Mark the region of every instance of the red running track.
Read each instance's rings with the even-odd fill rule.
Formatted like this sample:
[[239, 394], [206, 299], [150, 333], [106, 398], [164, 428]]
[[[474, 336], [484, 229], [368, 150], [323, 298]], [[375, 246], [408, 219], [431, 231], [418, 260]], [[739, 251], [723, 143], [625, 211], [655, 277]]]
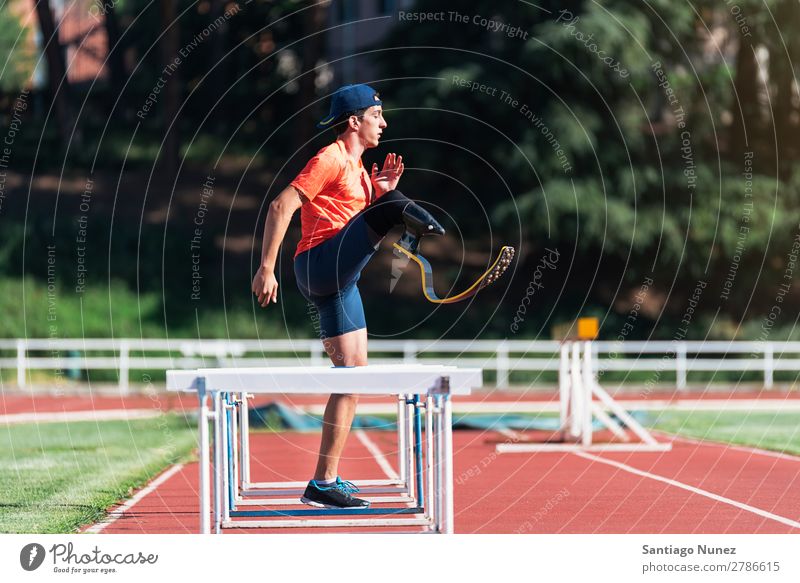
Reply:
[[83, 395], [64, 395], [60, 396], [53, 394], [16, 391], [0, 392], [0, 415], [8, 415], [22, 413], [49, 413], [135, 409], [139, 410], [148, 409], [155, 411], [191, 410], [197, 408], [197, 397], [191, 394], [169, 393], [156, 393], [151, 397], [144, 395], [92, 395], [91, 393]]
[[[485, 431], [458, 431], [454, 435], [455, 529], [463, 533], [800, 533], [800, 458], [770, 454], [758, 450], [675, 439], [672, 452], [579, 454], [567, 453], [495, 453], [495, 443], [509, 438]], [[112, 533], [196, 533], [199, 528], [197, 493], [198, 469], [194, 462], [183, 467], [102, 531]], [[251, 439], [253, 481], [307, 480], [314, 465], [320, 434], [283, 433], [279, 434], [254, 434]], [[357, 436], [351, 434], [339, 469], [345, 479], [386, 477], [377, 462]], [[396, 469], [396, 436], [389, 432], [368, 432], [369, 436]], [[225, 532], [265, 533], [273, 530], [237, 529]], [[281, 529], [285, 533], [322, 529]]]
[[[150, 396], [144, 395], [72, 394], [59, 396], [50, 392], [0, 391], [0, 415], [38, 412], [47, 413], [131, 409], [148, 409], [156, 411], [181, 411], [197, 409], [197, 398], [192, 394], [158, 392]], [[800, 401], [800, 391], [765, 391], [720, 391], [696, 393], [674, 391], [670, 392], [654, 392], [644, 396], [636, 392], [622, 392], [612, 395], [618, 399], [647, 401], [664, 400], [675, 402], [684, 402], [708, 400], [733, 400], [752, 399], [782, 401], [789, 400]], [[515, 391], [490, 390], [480, 391], [468, 396], [454, 396], [454, 402], [548, 402], [555, 403], [559, 401], [558, 391]], [[264, 394], [251, 401], [251, 407], [263, 405], [275, 401], [298, 406], [320, 405], [326, 402], [326, 396], [300, 395], [272, 395]], [[363, 403], [396, 403], [392, 397], [362, 395], [359, 401]]]
[[[800, 532], [800, 458], [766, 454], [757, 450], [677, 439], [671, 452], [579, 454], [537, 453], [495, 454], [494, 445], [509, 438], [492, 432], [459, 431], [454, 434], [455, 448], [454, 471], [457, 532], [508, 533], [771, 533]], [[197, 505], [197, 464], [188, 464], [139, 501], [103, 532], [171, 533], [196, 532], [200, 526]], [[117, 409], [190, 410], [197, 408], [194, 395], [164, 394], [149, 396], [61, 396], [3, 391], [0, 395], [0, 415], [28, 412], [96, 411]], [[314, 466], [319, 434], [255, 434], [252, 440], [254, 481], [306, 480]], [[339, 472], [347, 479], [385, 477], [372, 455], [355, 436], [350, 437]], [[664, 398], [677, 400], [743, 398], [798, 399], [800, 393], [765, 392], [759, 393], [679, 393], [649, 394], [648, 399]], [[491, 391], [456, 400], [484, 401], [556, 401], [557, 394]], [[387, 432], [368, 433], [395, 466], [395, 436]], [[301, 406], [325, 402], [318, 397], [284, 396], [279, 400]], [[261, 395], [253, 405], [265, 404], [278, 396]], [[366, 397], [361, 402], [392, 402], [392, 398]], [[243, 529], [231, 532], [266, 532]], [[280, 532], [301, 532], [295, 529]]]

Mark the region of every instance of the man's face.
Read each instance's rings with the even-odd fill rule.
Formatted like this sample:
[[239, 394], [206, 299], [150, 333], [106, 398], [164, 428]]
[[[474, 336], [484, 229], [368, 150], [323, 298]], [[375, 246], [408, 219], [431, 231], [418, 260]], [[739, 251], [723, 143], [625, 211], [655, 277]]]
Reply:
[[383, 116], [381, 106], [378, 105], [369, 107], [363, 117], [359, 122], [358, 135], [360, 139], [366, 148], [372, 148], [378, 145], [383, 130], [388, 126]]

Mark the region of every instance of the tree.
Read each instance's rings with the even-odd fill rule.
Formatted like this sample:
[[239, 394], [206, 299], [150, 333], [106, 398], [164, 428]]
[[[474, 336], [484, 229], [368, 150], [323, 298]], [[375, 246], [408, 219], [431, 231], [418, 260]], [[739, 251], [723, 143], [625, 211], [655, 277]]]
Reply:
[[[170, 75], [165, 87], [162, 114], [163, 145], [161, 159], [167, 179], [174, 178], [178, 167], [180, 142], [177, 115], [180, 104], [182, 90], [180, 69], [176, 68]], [[177, 58], [180, 45], [180, 28], [176, 18], [176, 0], [159, 0], [161, 23], [161, 31], [165, 34], [161, 37], [160, 48], [161, 60], [164, 71]]]
[[17, 92], [29, 81], [32, 73], [33, 65], [32, 55], [27, 52], [25, 42], [27, 34], [18, 17], [9, 10], [10, 2], [5, 2], [0, 7], [0, 54], [7, 56], [2, 61], [2, 67], [0, 67], [0, 90], [11, 92]]
[[122, 36], [116, 9], [115, 3], [109, 1], [103, 8], [104, 12], [104, 16], [103, 20], [107, 38], [109, 53], [107, 63], [109, 74], [110, 84], [112, 95], [117, 96], [121, 94], [127, 76], [124, 63], [123, 54], [125, 46], [121, 41]]
[[[316, 87], [317, 73], [316, 68], [322, 58], [325, 38], [319, 32], [324, 26], [326, 19], [327, 5], [318, 2], [308, 8], [303, 14], [304, 30], [304, 41], [302, 57], [302, 72], [299, 81], [299, 103], [304, 105], [312, 103], [316, 98]], [[295, 148], [298, 152], [298, 158], [309, 158], [314, 146], [305, 145], [314, 133], [314, 124], [309, 115], [299, 118], [295, 141]]]
[[[551, 292], [569, 318], [587, 301], [604, 309], [649, 276], [657, 273], [656, 287], [670, 294], [666, 316], [681, 317], [686, 297], [700, 277], [710, 283], [704, 310], [738, 317], [748, 302], [773, 294], [764, 284], [751, 295], [762, 264], [780, 266], [785, 260], [784, 242], [791, 239], [800, 193], [791, 172], [775, 176], [775, 155], [791, 164], [797, 138], [798, 101], [791, 64], [800, 45], [795, 33], [798, 4], [787, 0], [768, 1], [772, 15], [748, 2], [740, 3], [754, 32], [745, 38], [729, 4], [700, 1], [692, 5], [656, 0], [643, 4], [620, 0], [499, 4], [480, 0], [456, 8], [442, 0], [423, 0], [414, 7], [415, 13], [444, 13], [442, 22], [399, 22], [389, 40], [376, 47], [383, 78], [420, 77], [412, 82], [400, 80], [384, 91], [390, 133], [408, 150], [408, 163], [423, 167], [408, 178], [405, 187], [424, 194], [453, 217], [460, 234], [478, 246], [508, 242], [520, 244], [521, 273], [528, 274], [545, 246], [556, 247], [567, 256], [575, 253], [564, 298], [556, 287]], [[737, 234], [746, 217], [743, 148], [745, 128], [756, 160], [752, 190], [755, 206], [731, 302], [719, 301], [719, 292], [737, 252]], [[765, 96], [752, 51], [755, 46], [769, 52], [769, 79]], [[770, 282], [779, 276], [778, 266], [766, 273]], [[782, 241], [778, 248], [765, 249], [769, 239]]]
[[36, 4], [36, 12], [42, 35], [47, 64], [49, 89], [54, 102], [58, 129], [62, 145], [66, 146], [69, 142], [74, 124], [74, 116], [71, 104], [71, 87], [67, 77], [63, 51], [55, 25], [49, 0], [38, 0]]

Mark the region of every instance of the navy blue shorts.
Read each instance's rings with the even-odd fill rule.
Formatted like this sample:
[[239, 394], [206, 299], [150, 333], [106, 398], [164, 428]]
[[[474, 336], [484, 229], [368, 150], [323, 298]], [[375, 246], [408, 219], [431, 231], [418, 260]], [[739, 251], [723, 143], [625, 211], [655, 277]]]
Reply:
[[371, 241], [369, 229], [362, 214], [358, 214], [345, 225], [335, 236], [300, 254], [294, 259], [294, 269], [297, 285], [302, 295], [315, 306], [319, 316], [319, 328], [318, 335], [322, 338], [330, 338], [366, 327], [363, 305], [357, 285], [361, 272], [380, 245]]

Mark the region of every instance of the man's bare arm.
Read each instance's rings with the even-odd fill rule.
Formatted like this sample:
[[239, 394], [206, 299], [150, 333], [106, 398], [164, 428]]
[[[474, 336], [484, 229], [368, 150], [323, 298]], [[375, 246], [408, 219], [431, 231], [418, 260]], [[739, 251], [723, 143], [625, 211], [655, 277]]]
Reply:
[[280, 193], [270, 204], [265, 223], [265, 230], [262, 243], [261, 266], [270, 270], [274, 270], [280, 246], [284, 238], [293, 215], [303, 204], [303, 195], [293, 187], [289, 186]]
[[301, 193], [290, 185], [285, 189], [270, 203], [265, 223], [265, 229], [263, 239], [260, 266], [254, 278], [252, 285], [252, 292], [258, 296], [258, 303], [264, 308], [270, 301], [277, 303], [278, 284], [274, 272], [280, 246], [284, 238], [293, 215], [302, 205], [305, 199]]

